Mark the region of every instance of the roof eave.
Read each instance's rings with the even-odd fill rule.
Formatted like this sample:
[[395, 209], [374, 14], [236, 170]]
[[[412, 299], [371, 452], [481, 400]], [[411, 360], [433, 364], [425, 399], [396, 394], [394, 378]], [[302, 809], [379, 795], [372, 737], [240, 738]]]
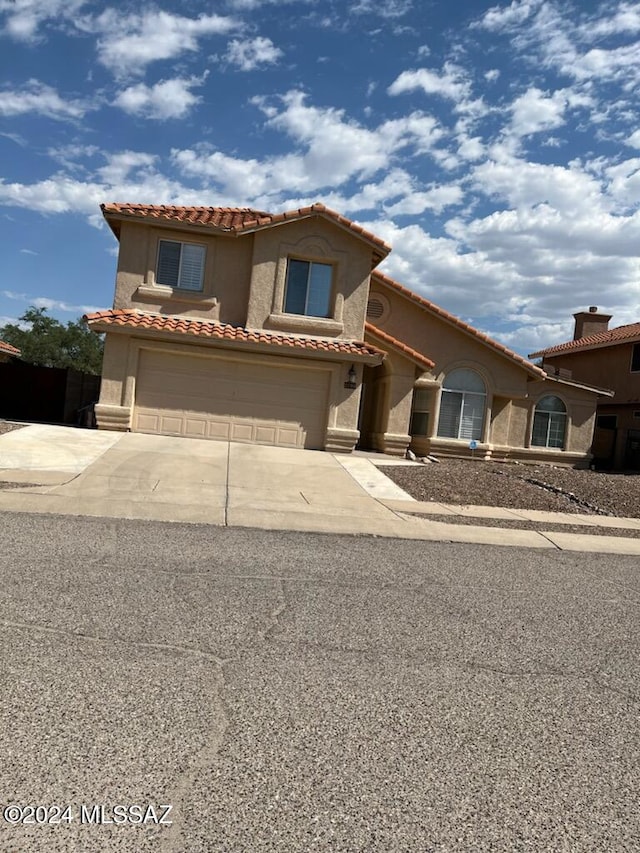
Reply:
[[565, 349], [559, 349], [551, 348], [530, 354], [529, 358], [544, 358], [556, 356], [565, 355], [617, 346], [626, 345], [640, 342], [640, 334], [628, 336], [630, 337], [600, 342], [596, 342], [589, 344], [572, 347], [567, 346]]
[[[270, 342], [239, 341], [201, 335], [170, 329], [152, 329], [115, 322], [103, 317], [96, 317], [92, 319], [90, 315], [84, 315], [84, 319], [91, 331], [98, 333], [109, 333], [122, 334], [137, 338], [149, 338], [157, 340], [167, 340], [212, 348], [242, 351], [316, 360], [339, 362], [350, 362], [373, 366], [381, 365], [385, 354], [381, 351], [377, 353], [339, 352], [328, 350], [317, 350]], [[133, 310], [130, 312], [148, 316], [150, 312], [143, 312]]]

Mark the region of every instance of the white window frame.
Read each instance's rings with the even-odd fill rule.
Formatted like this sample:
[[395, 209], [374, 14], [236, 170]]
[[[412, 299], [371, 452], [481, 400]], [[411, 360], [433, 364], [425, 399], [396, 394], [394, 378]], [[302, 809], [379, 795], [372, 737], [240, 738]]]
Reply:
[[[439, 438], [468, 441], [473, 440], [482, 441], [486, 416], [487, 395], [486, 384], [482, 376], [477, 370], [467, 367], [461, 367], [449, 371], [445, 377], [440, 395], [440, 403], [438, 419], [437, 434]], [[467, 371], [477, 376], [485, 388], [485, 392], [470, 391], [444, 387], [448, 377], [459, 371]], [[445, 401], [451, 398], [444, 395], [449, 395], [459, 397], [457, 418], [457, 435], [446, 434], [442, 431], [445, 426], [442, 421]], [[482, 415], [476, 420], [476, 424], [472, 423], [472, 428], [468, 432], [468, 414], [465, 422], [465, 409], [473, 411], [475, 403], [481, 402]], [[463, 432], [469, 433], [462, 436]]]
[[[161, 238], [158, 243], [155, 280], [158, 285], [191, 293], [199, 293], [203, 292], [204, 286], [204, 276], [206, 261], [206, 247], [204, 244]], [[160, 267], [160, 260], [163, 244], [174, 244], [180, 246], [180, 256], [178, 266], [177, 284], [169, 284], [158, 280], [158, 276]], [[183, 266], [184, 248], [187, 246], [202, 249], [199, 282], [198, 288], [190, 287], [185, 287], [181, 282], [183, 270]]]
[[[537, 401], [533, 415], [531, 435], [531, 447], [540, 447], [553, 450], [564, 450], [566, 444], [568, 419], [566, 402], [556, 395], [546, 395]], [[562, 441], [561, 445], [553, 444], [549, 444], [553, 417], [554, 415], [558, 419], [562, 419]], [[545, 444], [534, 442], [536, 428], [536, 419], [538, 415], [546, 415], [547, 419], [545, 433]], [[546, 398], [553, 398], [559, 400], [562, 404], [564, 408], [563, 413], [557, 410], [545, 409], [540, 409], [540, 405]]]

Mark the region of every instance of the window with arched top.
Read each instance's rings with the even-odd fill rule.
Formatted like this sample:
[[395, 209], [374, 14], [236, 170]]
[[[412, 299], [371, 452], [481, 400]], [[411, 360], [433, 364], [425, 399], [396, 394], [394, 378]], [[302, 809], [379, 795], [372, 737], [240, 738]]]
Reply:
[[437, 436], [465, 440], [481, 440], [483, 427], [486, 398], [486, 389], [483, 379], [476, 371], [466, 368], [460, 368], [449, 372], [443, 380]]
[[540, 399], [536, 405], [534, 416], [531, 442], [533, 446], [563, 449], [565, 443], [566, 425], [567, 416], [565, 403], [558, 396], [548, 395]]

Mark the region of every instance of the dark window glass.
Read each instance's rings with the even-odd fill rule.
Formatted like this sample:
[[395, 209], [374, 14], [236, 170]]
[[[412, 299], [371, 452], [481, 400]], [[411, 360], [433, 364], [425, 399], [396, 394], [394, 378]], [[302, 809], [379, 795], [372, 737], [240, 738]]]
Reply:
[[330, 317], [330, 310], [333, 270], [331, 265], [291, 259], [288, 264], [285, 301], [284, 311], [288, 313], [320, 317]]

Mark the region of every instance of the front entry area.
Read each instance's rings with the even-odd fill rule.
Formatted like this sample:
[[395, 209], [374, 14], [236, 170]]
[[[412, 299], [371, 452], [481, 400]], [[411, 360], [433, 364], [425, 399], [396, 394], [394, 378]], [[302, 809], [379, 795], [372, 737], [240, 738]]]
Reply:
[[133, 432], [151, 433], [308, 449], [323, 449], [326, 435], [329, 385], [332, 367], [325, 364], [293, 366], [278, 357], [259, 360], [240, 355], [190, 355], [152, 349], [140, 349], [132, 424]]

